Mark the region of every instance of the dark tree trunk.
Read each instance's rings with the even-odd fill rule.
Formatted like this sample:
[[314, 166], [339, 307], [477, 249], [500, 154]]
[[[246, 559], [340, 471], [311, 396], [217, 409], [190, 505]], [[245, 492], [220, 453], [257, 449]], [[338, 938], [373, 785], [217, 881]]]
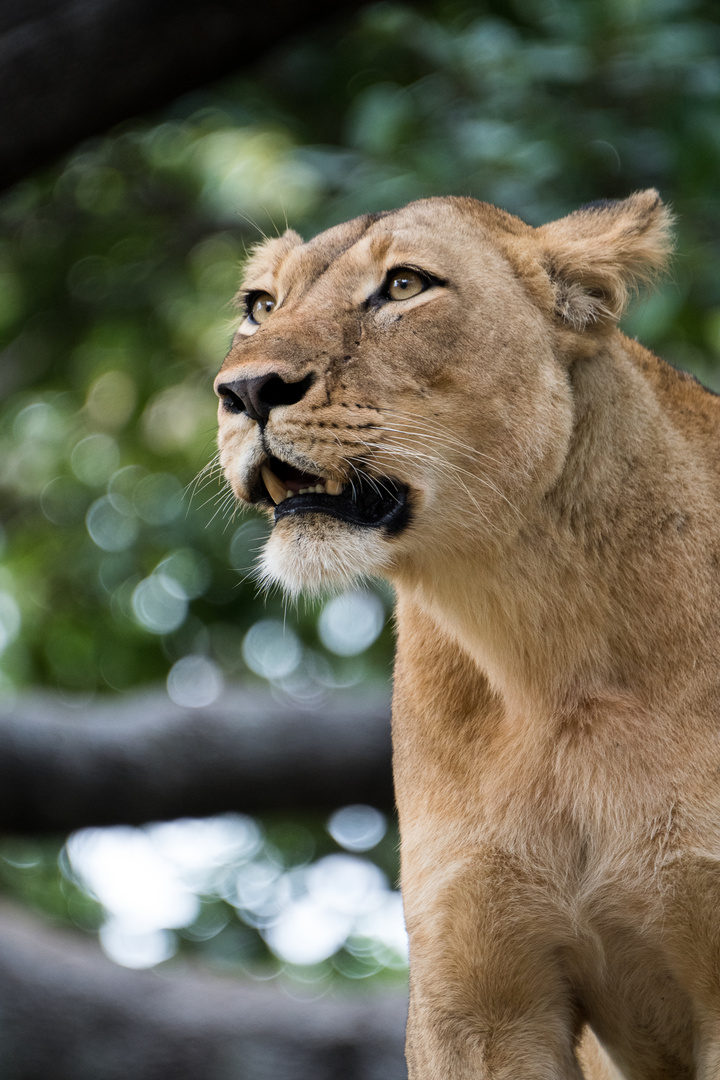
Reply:
[[300, 29], [340, 15], [344, 17], [360, 6], [359, 0], [346, 0], [341, 6], [328, 0], [277, 0], [269, 7], [238, 0], [73, 0], [0, 0], [0, 188], [6, 187], [72, 149], [82, 139], [103, 132], [124, 119], [161, 107], [177, 96], [253, 64], [266, 51]]
[[0, 1074], [4, 1080], [288, 1080], [402, 1080], [407, 1076], [403, 1056], [403, 1034], [407, 1003], [402, 992], [354, 993], [317, 1000], [297, 1000], [276, 986], [177, 971], [139, 972], [118, 968], [103, 956], [96, 944], [70, 932], [52, 930], [9, 907], [0, 907]]
[[132, 824], [233, 811], [252, 813], [305, 810], [327, 811], [358, 801], [387, 810], [393, 807], [388, 697], [341, 693], [311, 711], [276, 702], [269, 694], [258, 689], [234, 688], [215, 705], [201, 709], [179, 709], [162, 690], [73, 708], [37, 694], [20, 700], [13, 706], [0, 708], [0, 833], [62, 833], [89, 825]]

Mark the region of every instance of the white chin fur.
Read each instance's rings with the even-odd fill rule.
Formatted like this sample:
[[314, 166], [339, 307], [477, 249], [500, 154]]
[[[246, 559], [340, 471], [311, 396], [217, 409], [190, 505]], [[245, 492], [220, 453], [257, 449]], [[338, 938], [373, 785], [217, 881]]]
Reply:
[[298, 518], [284, 518], [275, 525], [259, 560], [259, 575], [261, 584], [268, 587], [278, 584], [288, 595], [295, 596], [302, 593], [311, 595], [344, 588], [362, 578], [380, 575], [390, 564], [390, 555], [387, 544], [377, 530], [346, 525], [336, 519], [314, 517]]

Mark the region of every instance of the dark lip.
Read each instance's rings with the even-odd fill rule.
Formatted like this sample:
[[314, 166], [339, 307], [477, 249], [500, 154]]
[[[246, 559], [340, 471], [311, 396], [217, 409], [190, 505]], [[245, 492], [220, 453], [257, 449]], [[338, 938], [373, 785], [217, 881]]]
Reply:
[[[411, 503], [408, 486], [398, 480], [390, 478], [367, 478], [362, 475], [347, 486], [341, 495], [331, 495], [312, 492], [291, 496], [276, 505], [270, 500], [258, 470], [252, 493], [252, 502], [274, 508], [275, 522], [287, 517], [295, 517], [306, 514], [323, 514], [350, 525], [364, 528], [383, 529], [387, 534], [396, 535], [405, 529], [410, 522], [411, 512]], [[277, 476], [283, 467], [301, 472], [297, 465], [279, 459], [272, 455], [266, 460]], [[308, 473], [308, 481], [323, 479]]]
[[275, 522], [285, 517], [316, 513], [321, 513], [346, 523], [365, 528], [381, 528], [392, 535], [399, 533], [410, 523], [410, 508], [407, 486], [394, 481], [383, 481], [383, 489], [381, 494], [367, 492], [367, 484], [360, 492], [356, 484], [355, 498], [351, 489], [339, 496], [311, 493], [293, 496], [284, 500], [275, 507]]

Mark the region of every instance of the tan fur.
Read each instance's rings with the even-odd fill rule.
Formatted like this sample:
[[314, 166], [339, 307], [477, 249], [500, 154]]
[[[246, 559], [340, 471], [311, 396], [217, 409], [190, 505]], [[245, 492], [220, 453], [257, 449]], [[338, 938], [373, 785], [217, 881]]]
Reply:
[[[317, 515], [280, 519], [263, 560], [265, 576], [292, 592], [336, 587], [358, 574], [386, 576], [396, 587], [398, 636], [393, 719], [396, 787], [402, 837], [402, 887], [411, 948], [411, 1002], [407, 1053], [412, 1080], [718, 1079], [720, 1068], [720, 410], [717, 399], [621, 334], [615, 324], [631, 290], [664, 267], [670, 218], [654, 191], [587, 210], [536, 229], [490, 206], [467, 199], [429, 199], [387, 215], [351, 221], [303, 244], [294, 233], [261, 247], [253, 257], [246, 288], [271, 291], [278, 307], [253, 336], [238, 335], [219, 380], [276, 372], [289, 383], [316, 375], [302, 401], [273, 409], [263, 435], [252, 419], [220, 410], [221, 461], [241, 501], [266, 452], [324, 476], [352, 479], [354, 469], [409, 485], [413, 519], [397, 537]], [[410, 265], [445, 282], [401, 303], [365, 304], [391, 269]]]

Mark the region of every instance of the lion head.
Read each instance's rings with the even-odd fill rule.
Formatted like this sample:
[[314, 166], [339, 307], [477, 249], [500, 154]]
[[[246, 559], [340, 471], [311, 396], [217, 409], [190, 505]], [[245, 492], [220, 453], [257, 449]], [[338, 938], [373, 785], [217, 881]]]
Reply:
[[433, 572], [435, 566], [495, 559], [563, 471], [575, 421], [570, 369], [611, 335], [630, 289], [661, 266], [668, 250], [668, 215], [654, 190], [618, 202], [594, 204], [539, 229], [475, 199], [454, 197], [422, 199], [396, 211], [367, 215], [333, 228], [305, 243], [293, 230], [254, 249], [238, 299], [244, 316], [214, 387], [219, 397], [220, 460], [234, 493], [242, 502], [266, 509], [275, 523], [262, 557], [261, 576], [293, 593], [343, 585], [361, 575], [401, 576]]

